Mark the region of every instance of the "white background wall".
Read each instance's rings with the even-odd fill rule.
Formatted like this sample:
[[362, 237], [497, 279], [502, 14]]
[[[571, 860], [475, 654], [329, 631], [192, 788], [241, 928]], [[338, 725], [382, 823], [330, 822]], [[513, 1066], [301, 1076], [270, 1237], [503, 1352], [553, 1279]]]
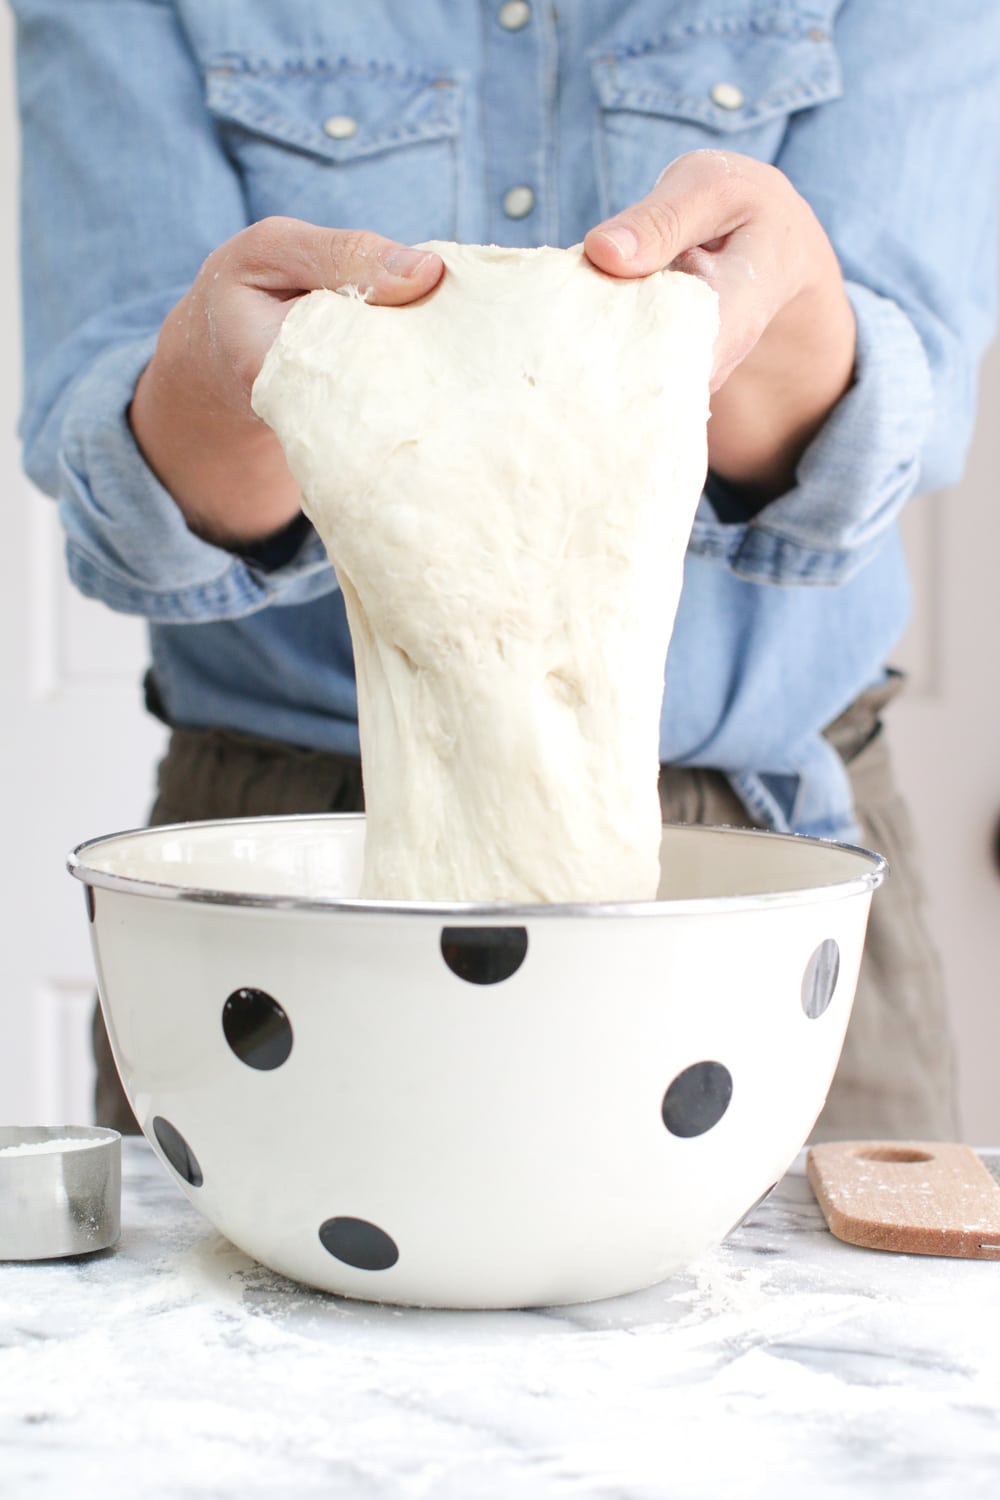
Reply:
[[[86, 1036], [92, 981], [82, 894], [63, 869], [67, 850], [87, 837], [140, 823], [152, 794], [153, 768], [164, 736], [141, 710], [139, 684], [145, 656], [142, 626], [75, 597], [65, 583], [53, 508], [22, 479], [14, 428], [19, 399], [15, 120], [9, 11], [0, 8], [0, 328], [0, 480], [5, 522], [0, 561], [0, 806], [0, 930], [4, 963], [0, 997], [0, 1122], [80, 1122], [90, 1117]], [[955, 493], [913, 506], [907, 528], [918, 593], [917, 618], [899, 657], [912, 673], [912, 692], [892, 715], [897, 758], [925, 855], [932, 921], [943, 951], [960, 1047], [967, 1138], [1000, 1145], [1000, 885], [991, 848], [1000, 805], [1000, 704], [994, 664], [1000, 647], [1000, 518], [996, 504], [1000, 454], [1000, 349], [995, 348], [984, 372], [978, 429], [965, 483]], [[66, 274], [86, 275], [86, 267], [70, 264]]]
[[[140, 681], [145, 650], [143, 625], [81, 599], [66, 583], [54, 506], [34, 492], [21, 474], [14, 428], [20, 400], [16, 258], [16, 143], [10, 11], [0, 2], [0, 324], [6, 336], [0, 342], [0, 491], [5, 525], [0, 553], [0, 772], [0, 928], [3, 964], [0, 985], [0, 1123], [83, 1122], [90, 1118], [90, 1064], [86, 1033], [93, 1001], [93, 980], [82, 888], [64, 872], [67, 851], [86, 838], [144, 821], [163, 732], [140, 709]], [[70, 263], [66, 275], [87, 275], [87, 266]]]

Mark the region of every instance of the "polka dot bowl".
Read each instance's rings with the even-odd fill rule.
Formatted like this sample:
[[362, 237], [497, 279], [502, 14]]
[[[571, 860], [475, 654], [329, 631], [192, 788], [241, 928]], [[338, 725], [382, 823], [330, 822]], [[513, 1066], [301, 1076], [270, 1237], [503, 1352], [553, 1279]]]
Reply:
[[70, 857], [71, 872], [84, 882], [105, 1015], [123, 1084], [147, 1138], [190, 1199], [239, 1248], [288, 1277], [347, 1296], [408, 1304], [482, 1308], [553, 1304], [613, 1296], [656, 1282], [719, 1242], [786, 1170], [819, 1115], [839, 1056], [856, 984], [870, 900], [886, 869], [880, 856], [838, 845], [760, 832], [676, 827], [664, 829], [661, 890], [655, 902], [599, 906], [418, 906], [357, 900], [365, 819], [335, 815], [193, 824], [121, 834], [85, 843]]

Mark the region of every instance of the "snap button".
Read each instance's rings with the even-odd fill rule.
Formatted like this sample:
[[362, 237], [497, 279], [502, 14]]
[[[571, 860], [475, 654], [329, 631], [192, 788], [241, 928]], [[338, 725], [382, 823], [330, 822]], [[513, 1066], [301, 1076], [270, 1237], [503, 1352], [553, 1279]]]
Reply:
[[744, 93], [737, 85], [726, 82], [721, 82], [712, 87], [710, 94], [711, 99], [718, 107], [728, 110], [736, 110], [742, 107], [745, 101]]
[[512, 219], [522, 219], [531, 213], [535, 205], [535, 195], [532, 189], [527, 186], [522, 185], [513, 187], [506, 192], [502, 201], [503, 210], [506, 216]]
[[531, 20], [531, 6], [524, 0], [505, 0], [497, 12], [497, 20], [502, 28], [512, 32], [522, 29]]
[[326, 119], [323, 124], [323, 129], [326, 134], [333, 139], [340, 140], [347, 139], [353, 136], [358, 131], [358, 121], [352, 117], [345, 115], [335, 115]]

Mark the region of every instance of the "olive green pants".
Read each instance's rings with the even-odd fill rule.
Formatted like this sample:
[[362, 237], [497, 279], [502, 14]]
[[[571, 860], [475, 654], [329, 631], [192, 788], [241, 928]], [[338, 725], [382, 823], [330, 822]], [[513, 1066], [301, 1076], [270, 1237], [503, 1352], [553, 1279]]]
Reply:
[[[939, 962], [929, 935], [909, 816], [895, 786], [880, 713], [900, 685], [895, 680], [860, 697], [826, 732], [848, 767], [864, 845], [887, 856], [892, 872], [874, 899], [856, 1000], [839, 1069], [813, 1138], [958, 1139], [954, 1057]], [[151, 816], [152, 825], [217, 818], [360, 810], [363, 800], [360, 766], [355, 759], [290, 747], [224, 731], [176, 729], [159, 770], [158, 794]], [[723, 775], [712, 771], [663, 767], [659, 786], [665, 822], [746, 826], [752, 822]], [[99, 1009], [94, 1016], [97, 1122], [132, 1134], [138, 1129], [118, 1080]]]

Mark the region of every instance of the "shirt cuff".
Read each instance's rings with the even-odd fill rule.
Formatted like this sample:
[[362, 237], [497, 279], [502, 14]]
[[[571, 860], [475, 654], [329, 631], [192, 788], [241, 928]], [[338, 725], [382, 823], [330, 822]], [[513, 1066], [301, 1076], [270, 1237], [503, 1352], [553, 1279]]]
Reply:
[[884, 534], [918, 484], [921, 451], [930, 429], [933, 407], [932, 380], [926, 353], [913, 325], [896, 303], [850, 281], [847, 286], [857, 323], [855, 380], [798, 462], [795, 487], [765, 506], [747, 524], [722, 524], [707, 495], [702, 497], [692, 530], [691, 551], [703, 557], [720, 561], [739, 577], [757, 583], [837, 585], [852, 577], [870, 561]]
[[156, 335], [103, 353], [75, 388], [62, 425], [59, 510], [65, 534], [69, 573], [79, 590], [122, 612], [137, 614], [157, 623], [201, 622], [242, 617], [272, 604], [300, 604], [336, 588], [336, 580], [321, 541], [310, 526], [291, 530], [292, 548], [255, 548], [245, 557], [198, 538], [188, 527], [182, 512], [145, 462], [129, 427], [127, 413], [139, 376], [152, 356]]

